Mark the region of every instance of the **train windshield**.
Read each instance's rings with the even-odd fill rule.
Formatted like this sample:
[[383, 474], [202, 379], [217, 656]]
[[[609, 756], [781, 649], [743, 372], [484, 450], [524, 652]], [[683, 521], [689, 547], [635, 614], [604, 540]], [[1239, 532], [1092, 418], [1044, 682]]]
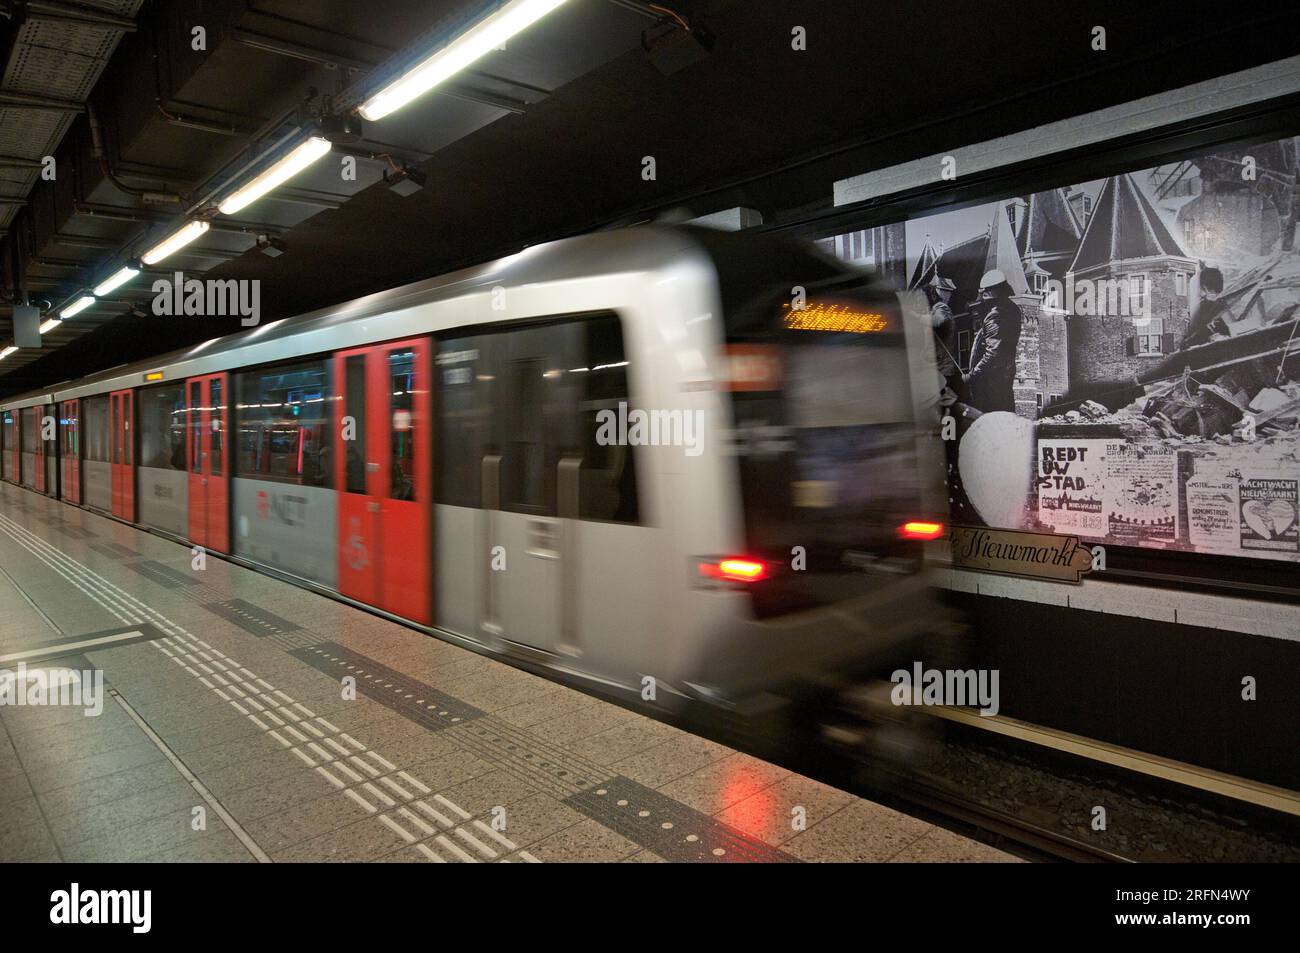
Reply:
[[864, 594], [883, 580], [920, 569], [920, 545], [899, 535], [902, 524], [922, 517], [922, 490], [917, 463], [915, 417], [901, 313], [895, 296], [861, 285], [768, 300], [760, 308], [752, 301], [736, 319], [728, 315], [727, 374], [736, 422], [729, 448], [738, 460], [749, 553], [776, 568], [764, 583], [752, 588], [759, 615], [793, 611]]

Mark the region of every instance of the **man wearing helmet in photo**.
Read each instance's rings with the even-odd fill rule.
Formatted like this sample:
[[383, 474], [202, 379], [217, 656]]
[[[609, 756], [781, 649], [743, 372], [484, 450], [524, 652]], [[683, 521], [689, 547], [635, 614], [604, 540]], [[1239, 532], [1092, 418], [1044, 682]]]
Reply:
[[1013, 387], [1016, 365], [1016, 356], [1022, 325], [1022, 313], [1012, 299], [1012, 290], [1002, 271], [994, 269], [986, 273], [980, 283], [979, 297], [975, 306], [975, 335], [972, 345], [969, 372], [961, 375], [961, 395], [971, 406], [984, 413], [996, 411], [1015, 412]]

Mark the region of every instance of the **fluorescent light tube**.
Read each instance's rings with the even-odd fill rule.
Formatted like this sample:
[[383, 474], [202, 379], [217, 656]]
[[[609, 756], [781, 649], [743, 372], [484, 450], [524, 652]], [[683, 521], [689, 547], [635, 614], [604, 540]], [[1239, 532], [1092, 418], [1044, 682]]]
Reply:
[[144, 264], [151, 265], [158, 263], [195, 240], [208, 231], [210, 226], [207, 221], [196, 220], [188, 223], [159, 244], [155, 246], [145, 253], [141, 259]]
[[17, 346], [8, 346], [0, 352], [0, 360], [2, 360], [18, 350]]
[[223, 214], [231, 215], [241, 210], [288, 180], [331, 151], [332, 145], [328, 140], [320, 137], [313, 137], [300, 144], [279, 160], [221, 202], [218, 207]]
[[97, 300], [94, 295], [83, 295], [70, 305], [64, 308], [60, 313], [59, 320], [65, 320], [74, 316], [87, 308]]
[[62, 319], [58, 317], [53, 317], [48, 319], [39, 326], [39, 333], [43, 335], [62, 323]]
[[119, 287], [140, 273], [140, 269], [130, 266], [125, 266], [94, 288], [95, 296], [102, 297]]
[[363, 118], [370, 121], [381, 119], [451, 77], [561, 5], [566, 0], [511, 0], [506, 4], [472, 26], [390, 83], [366, 101], [358, 110]]

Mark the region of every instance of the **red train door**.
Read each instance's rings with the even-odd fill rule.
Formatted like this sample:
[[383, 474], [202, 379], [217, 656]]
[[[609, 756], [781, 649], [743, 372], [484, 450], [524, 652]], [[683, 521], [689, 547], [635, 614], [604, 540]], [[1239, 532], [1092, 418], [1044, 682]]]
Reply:
[[62, 465], [62, 497], [70, 503], [81, 504], [80, 479], [79, 402], [75, 399], [63, 402], [61, 414], [61, 436], [60, 453]]
[[341, 398], [334, 439], [336, 488], [339, 492], [339, 589], [342, 594], [417, 622], [432, 622], [431, 528], [432, 494], [431, 415], [431, 345], [429, 339], [413, 339], [341, 352], [335, 356], [335, 381]]
[[112, 473], [112, 514], [131, 523], [135, 521], [134, 429], [133, 424], [133, 390], [125, 390], [110, 393], [110, 429]]
[[46, 447], [44, 421], [46, 409], [46, 405], [38, 405], [34, 408], [33, 419], [35, 430], [34, 455], [35, 459], [33, 476], [34, 488], [37, 492], [47, 493], [46, 478]]
[[225, 372], [186, 380], [186, 388], [189, 425], [186, 429], [189, 478], [188, 495], [188, 528], [191, 541], [209, 550], [228, 553], [230, 549], [229, 530], [229, 479], [226, 455], [225, 435], [228, 430], [229, 410], [228, 376]]

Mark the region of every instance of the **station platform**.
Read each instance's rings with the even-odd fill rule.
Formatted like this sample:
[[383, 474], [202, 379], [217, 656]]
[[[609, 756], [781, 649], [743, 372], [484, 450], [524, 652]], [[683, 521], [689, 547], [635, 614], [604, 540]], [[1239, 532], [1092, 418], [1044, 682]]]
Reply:
[[[1014, 861], [1006, 853], [458, 646], [214, 556], [197, 572], [186, 546], [4, 483], [0, 488], [0, 677], [11, 681], [0, 716], [0, 861], [153, 862], [213, 861], [582, 862]], [[80, 704], [43, 705], [31, 686], [63, 684], [66, 702], [74, 689], [92, 686], [102, 672], [102, 710], [95, 714], [92, 692]], [[355, 698], [344, 697], [343, 677], [355, 677]]]

